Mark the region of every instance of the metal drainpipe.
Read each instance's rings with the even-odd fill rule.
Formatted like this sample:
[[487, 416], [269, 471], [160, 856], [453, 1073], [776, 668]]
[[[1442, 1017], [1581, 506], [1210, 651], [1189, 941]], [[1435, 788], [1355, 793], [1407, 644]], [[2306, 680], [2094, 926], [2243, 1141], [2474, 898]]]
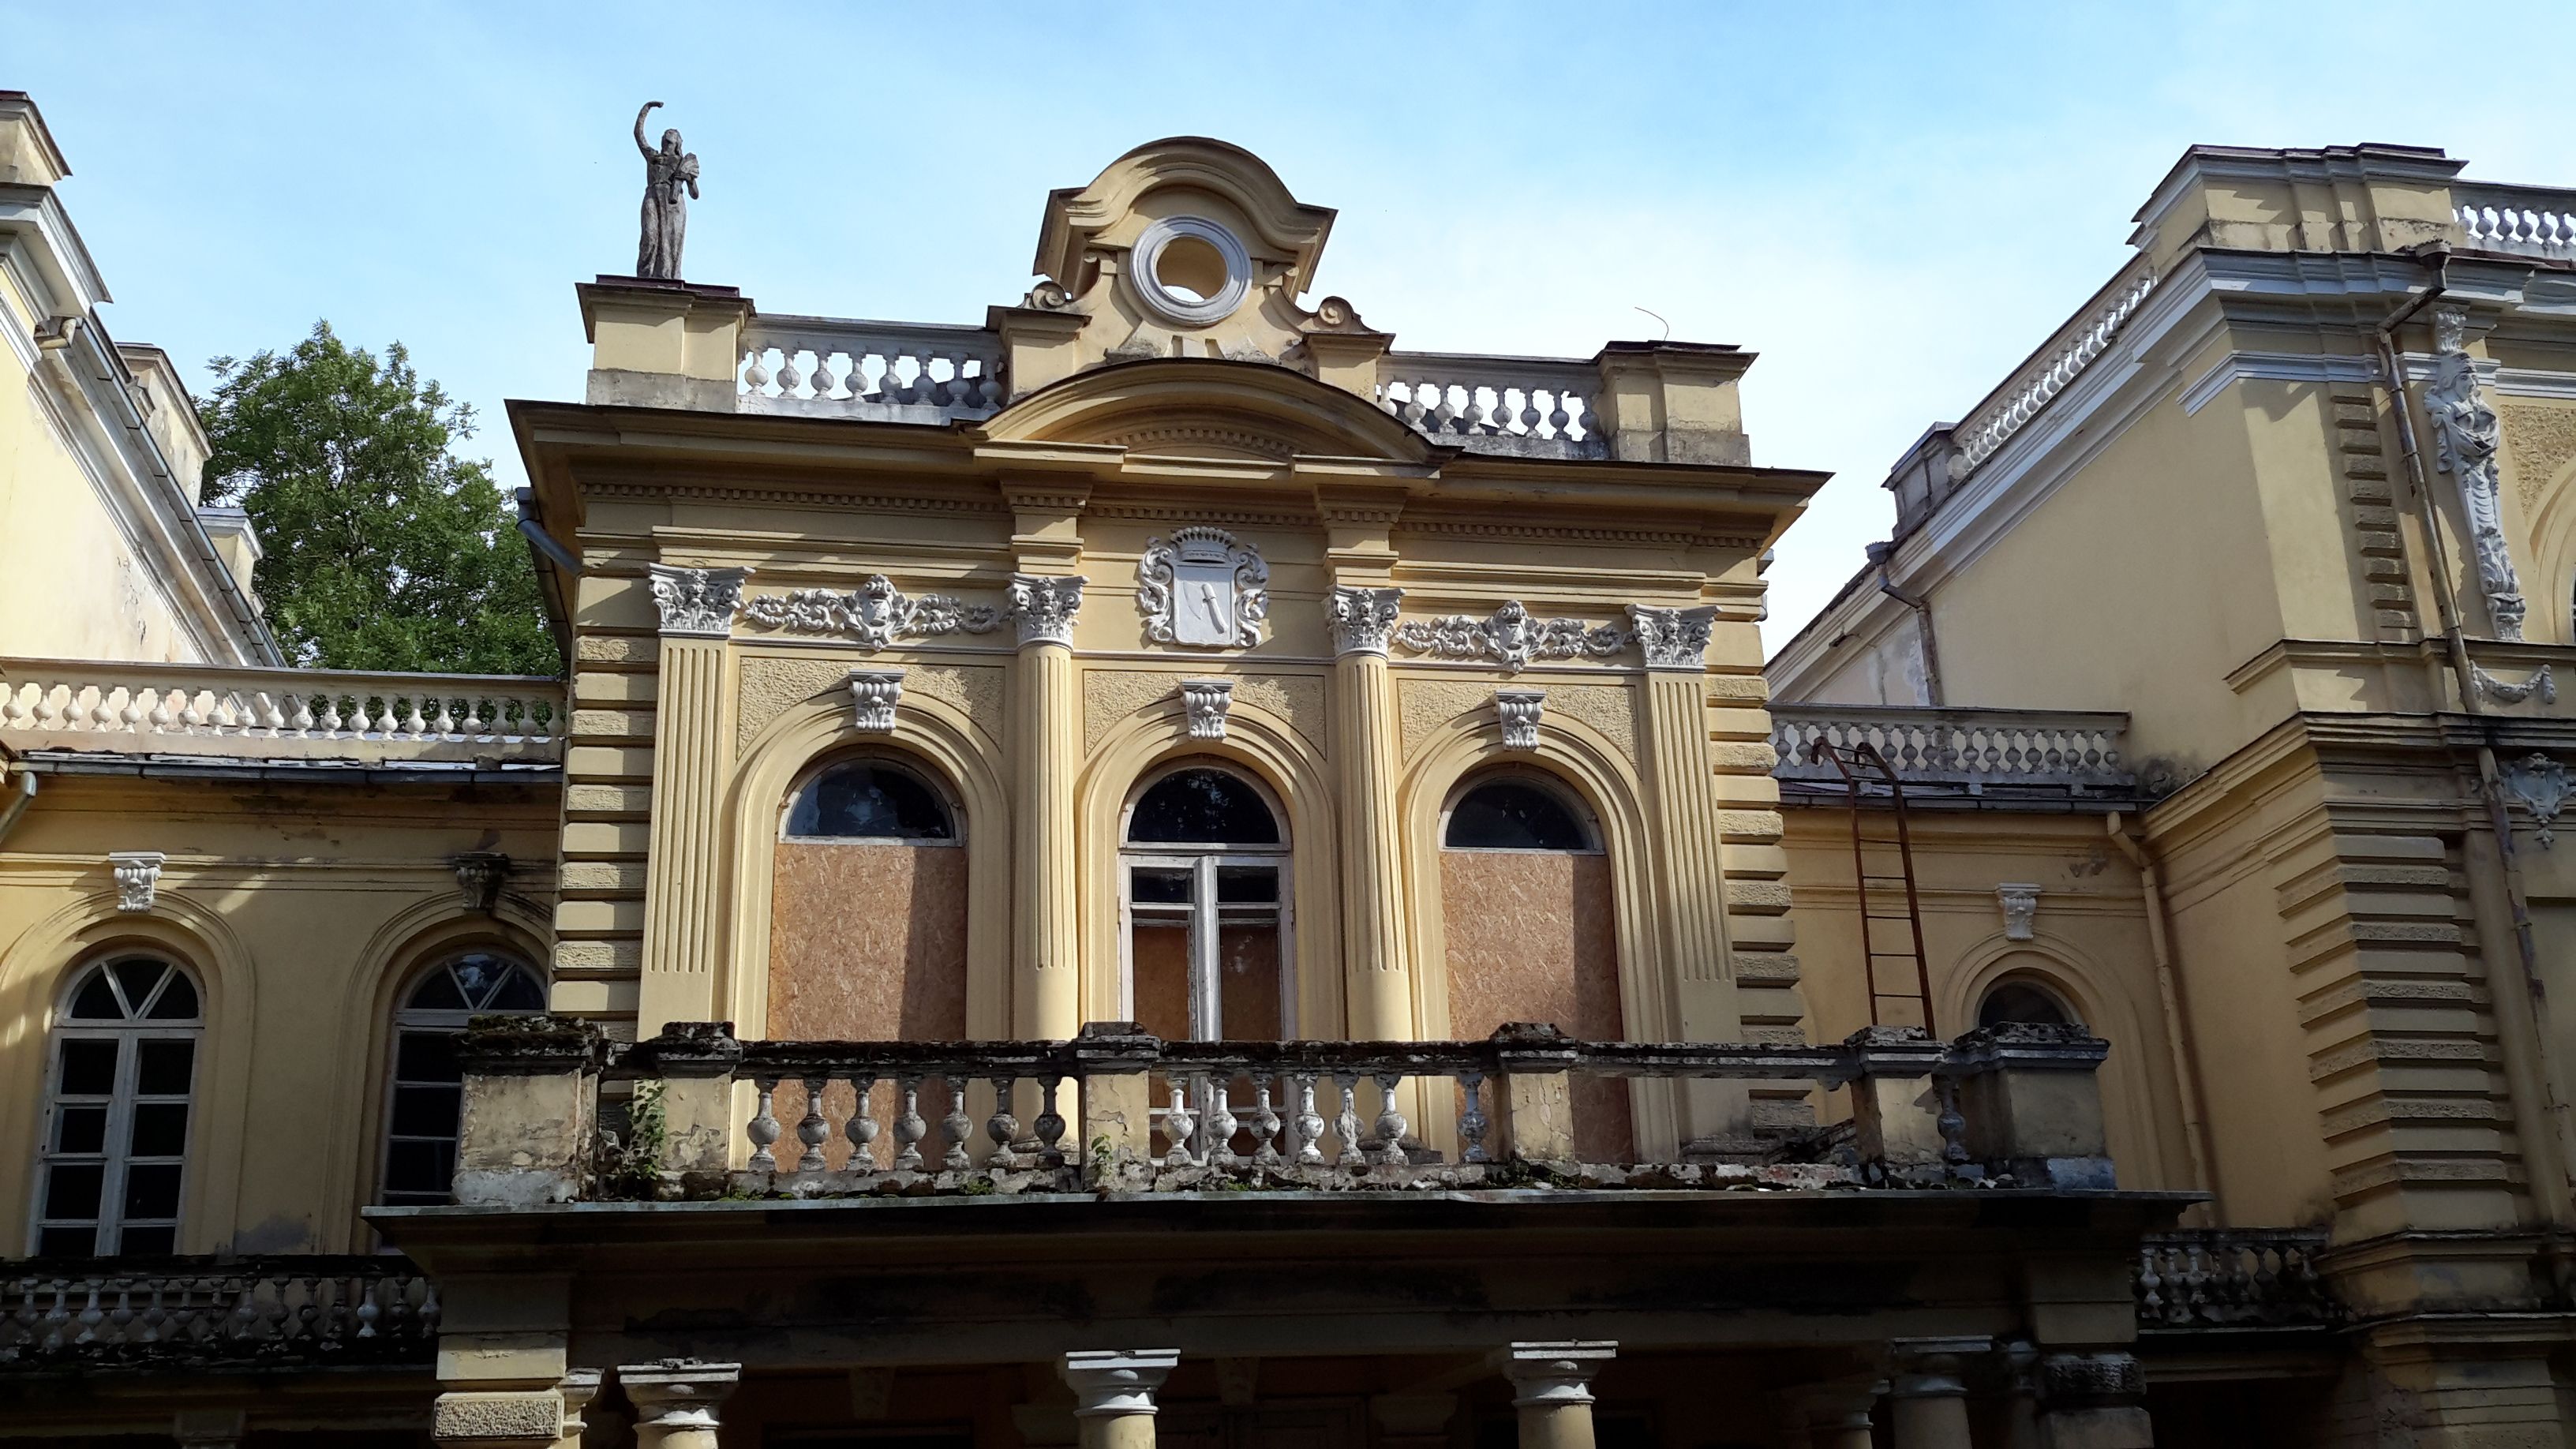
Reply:
[[1888, 569], [1888, 560], [1893, 548], [1892, 541], [1867, 545], [1867, 555], [1877, 568], [1877, 586], [1880, 591], [1914, 613], [1918, 626], [1918, 639], [1924, 663], [1926, 702], [1931, 707], [1942, 707], [1944, 701], [1934, 629], [1928, 598], [1907, 594], [1892, 583]]
[[[2498, 1013], [2499, 1042], [2514, 1089], [2512, 1111], [2536, 1204], [2550, 1225], [2571, 1226], [2570, 1185], [2565, 1166], [2567, 1106], [2550, 1070], [2539, 1024], [2543, 1007], [2535, 935], [2494, 750], [2483, 727], [2474, 753], [2482, 800], [2496, 844], [2516, 939], [2511, 960], [2502, 963], [2515, 977], [2496, 998], [2518, 1004]], [[2423, 462], [2394, 337], [2397, 328], [2447, 291], [2448, 244], [2438, 244], [2420, 257], [2432, 275], [2429, 287], [2374, 328], [2374, 339], [2399, 433], [2401, 451], [2425, 535], [2437, 608], [2464, 712], [2476, 719], [2485, 715], [2467, 646], [2436, 507]]]
[[2196, 1044], [2188, 1028], [2178, 973], [2172, 952], [2166, 907], [2157, 861], [2142, 841], [2128, 835], [2124, 811], [2108, 811], [2104, 820], [2110, 839], [2139, 872], [2152, 961], [2156, 974], [2171, 1060], [2179, 1095], [2188, 1156], [2195, 1186], [2212, 1194], [2213, 1202], [2205, 1206], [2224, 1226], [2224, 1200], [2206, 1144], [2205, 1095]]

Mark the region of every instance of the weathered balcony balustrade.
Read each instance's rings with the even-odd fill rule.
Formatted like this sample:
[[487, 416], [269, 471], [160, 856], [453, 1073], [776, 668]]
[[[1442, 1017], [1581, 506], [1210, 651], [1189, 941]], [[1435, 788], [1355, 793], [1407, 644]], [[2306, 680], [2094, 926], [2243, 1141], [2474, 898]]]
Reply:
[[[1513, 1024], [1480, 1043], [1164, 1042], [1129, 1024], [1095, 1024], [1072, 1042], [744, 1042], [720, 1024], [687, 1024], [620, 1050], [571, 1018], [483, 1018], [465, 1040], [466, 1102], [456, 1188], [460, 1202], [534, 1206], [600, 1197], [680, 1198], [1063, 1193], [1120, 1194], [1207, 1190], [1769, 1189], [1958, 1186], [2095, 1189], [2113, 1185], [2093, 1072], [2108, 1048], [2078, 1028], [2003, 1026], [1939, 1044], [1915, 1029], [1872, 1028], [1836, 1045], [1582, 1043], [1544, 1026]], [[1675, 1083], [1799, 1080], [1852, 1089], [1857, 1153], [1679, 1154], [1700, 1160], [1583, 1161], [1575, 1078]], [[624, 1130], [604, 1149], [597, 1126], [601, 1082], [631, 1083]]]
[[1905, 783], [1952, 786], [1977, 796], [1994, 787], [2027, 787], [2064, 791], [2129, 792], [2137, 783], [2122, 753], [2128, 719], [2123, 713], [1774, 703], [1771, 709], [1778, 778], [1843, 788], [1844, 776], [1829, 762], [1817, 757], [1814, 746], [1875, 747]]
[[2142, 1240], [2134, 1278], [2141, 1328], [2149, 1331], [2257, 1328], [2318, 1328], [2339, 1325], [2347, 1316], [2328, 1291], [2315, 1259], [2327, 1246], [2329, 1234], [2325, 1228], [2184, 1230], [2150, 1234]]
[[434, 1284], [399, 1256], [261, 1258], [244, 1260], [178, 1259], [140, 1270], [65, 1260], [0, 1264], [0, 1371], [108, 1364], [279, 1364], [427, 1361], [434, 1350], [441, 1307]]

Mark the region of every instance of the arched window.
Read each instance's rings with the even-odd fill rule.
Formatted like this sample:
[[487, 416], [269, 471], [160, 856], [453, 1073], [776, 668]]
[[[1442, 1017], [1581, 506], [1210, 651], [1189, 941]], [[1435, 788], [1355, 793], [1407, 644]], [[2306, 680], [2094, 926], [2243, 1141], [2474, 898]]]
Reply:
[[794, 795], [786, 815], [783, 838], [791, 841], [953, 843], [958, 839], [953, 815], [943, 795], [911, 770], [878, 757], [863, 757], [829, 765]]
[[1288, 840], [1278, 812], [1258, 785], [1227, 767], [1191, 763], [1161, 775], [1140, 792], [1128, 809], [1121, 862], [1127, 1012], [1151, 1031], [1173, 1039], [1284, 1040], [1296, 1031], [1289, 945]]
[[1499, 850], [1561, 852], [1594, 852], [1600, 848], [1589, 812], [1558, 783], [1534, 774], [1513, 773], [1488, 777], [1470, 786], [1452, 805], [1442, 834], [1445, 850]]
[[1977, 1026], [1986, 1027], [2004, 1024], [2079, 1025], [2078, 1017], [2059, 996], [2039, 985], [2023, 980], [2006, 980], [1990, 988], [1980, 1003], [1977, 1014]]
[[130, 955], [99, 962], [76, 976], [54, 1028], [33, 1247], [37, 1253], [63, 1255], [168, 1254], [176, 1251], [202, 1004], [198, 985], [183, 968], [156, 955]]
[[476, 1014], [537, 1012], [546, 1009], [545, 992], [535, 971], [517, 959], [485, 951], [472, 951], [446, 958], [415, 981], [396, 1012], [380, 1202], [387, 1205], [435, 1205], [449, 1203], [461, 1114], [462, 1073], [456, 1050], [469, 1019]]

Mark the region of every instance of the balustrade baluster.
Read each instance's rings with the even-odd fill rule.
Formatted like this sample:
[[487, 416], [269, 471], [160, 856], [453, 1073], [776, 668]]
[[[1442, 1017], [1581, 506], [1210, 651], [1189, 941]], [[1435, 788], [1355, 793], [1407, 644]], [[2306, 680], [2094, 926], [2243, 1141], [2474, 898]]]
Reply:
[[1347, 1168], [1366, 1166], [1367, 1157], [1359, 1133], [1359, 1117], [1356, 1102], [1357, 1072], [1338, 1071], [1333, 1074], [1340, 1091], [1340, 1106], [1335, 1125], [1341, 1143], [1336, 1165]]
[[879, 1125], [873, 1118], [872, 1092], [877, 1079], [872, 1073], [860, 1072], [849, 1077], [857, 1094], [852, 1114], [845, 1126], [845, 1135], [850, 1144], [849, 1170], [863, 1172], [878, 1170], [878, 1166], [872, 1145], [879, 1132]]
[[961, 1076], [948, 1079], [951, 1101], [950, 1111], [941, 1121], [943, 1140], [948, 1146], [943, 1158], [943, 1169], [954, 1172], [970, 1171], [974, 1164], [966, 1144], [973, 1131], [973, 1123], [966, 1106], [968, 1079]]
[[1196, 1124], [1196, 1115], [1188, 1105], [1189, 1083], [1177, 1074], [1170, 1080], [1171, 1104], [1165, 1118], [1165, 1128], [1169, 1146], [1164, 1162], [1168, 1167], [1182, 1167], [1192, 1165], [1194, 1161], [1191, 1146], [1191, 1137]]
[[122, 1277], [114, 1284], [114, 1306], [106, 1313], [104, 1340], [113, 1343], [125, 1343], [127, 1331], [135, 1317], [132, 1301], [133, 1281]]
[[1238, 1125], [1228, 1103], [1229, 1084], [1225, 1075], [1213, 1074], [1209, 1084], [1211, 1107], [1208, 1115], [1205, 1160], [1213, 1166], [1234, 1166], [1239, 1159], [1231, 1141]]
[[46, 1329], [42, 1345], [50, 1351], [64, 1347], [72, 1321], [72, 1313], [69, 1307], [70, 1284], [68, 1280], [58, 1279], [53, 1281], [54, 1301], [44, 1318]]
[[154, 1278], [151, 1284], [149, 1299], [142, 1315], [139, 1342], [153, 1345], [161, 1341], [164, 1329], [169, 1322], [169, 1314], [165, 1305], [166, 1279]]
[[746, 390], [753, 395], [764, 395], [772, 376], [766, 365], [766, 348], [747, 348], [745, 353], [742, 380]]
[[918, 1110], [918, 1094], [923, 1078], [917, 1074], [905, 1074], [898, 1077], [898, 1114], [893, 1124], [898, 1150], [892, 1167], [898, 1171], [918, 1171], [925, 1163], [919, 1145], [927, 1132], [927, 1125]]
[[1458, 1082], [1463, 1091], [1463, 1105], [1457, 1124], [1461, 1145], [1461, 1161], [1481, 1164], [1490, 1160], [1483, 1143], [1490, 1124], [1481, 1107], [1481, 1089], [1485, 1076], [1481, 1071], [1470, 1069], [1458, 1073]]
[[1408, 1160], [1403, 1143], [1408, 1124], [1397, 1108], [1396, 1088], [1403, 1078], [1401, 1073], [1378, 1072], [1373, 1074], [1381, 1092], [1381, 1110], [1374, 1124], [1384, 1161], [1388, 1165], [1399, 1166], [1406, 1165]]
[[1322, 1165], [1324, 1157], [1319, 1144], [1326, 1125], [1316, 1110], [1315, 1091], [1318, 1074], [1302, 1071], [1291, 1076], [1295, 1091], [1294, 1140], [1294, 1160], [1299, 1166]]
[[385, 1279], [372, 1282], [360, 1281], [355, 1314], [356, 1325], [355, 1337], [364, 1339], [378, 1336], [377, 1325], [384, 1315], [383, 1299], [388, 1295], [400, 1293], [397, 1280]]
[[1282, 1124], [1272, 1102], [1272, 1082], [1268, 1076], [1255, 1078], [1256, 1101], [1251, 1124], [1256, 1144], [1252, 1159], [1255, 1164], [1265, 1168], [1278, 1166], [1282, 1159], [1275, 1142]]
[[773, 1076], [755, 1078], [758, 1095], [757, 1109], [747, 1128], [747, 1135], [754, 1148], [748, 1164], [753, 1171], [775, 1171], [776, 1163], [772, 1148], [781, 1135], [781, 1125], [773, 1113], [773, 1095], [781, 1078]]
[[105, 1317], [99, 1302], [101, 1283], [94, 1278], [85, 1282], [85, 1304], [77, 1316], [79, 1330], [73, 1341], [78, 1345], [89, 1345], [98, 1342], [98, 1333]]
[[1042, 1166], [1061, 1166], [1063, 1160], [1060, 1145], [1067, 1123], [1059, 1109], [1059, 1090], [1062, 1079], [1059, 1075], [1050, 1074], [1042, 1078], [1043, 1097], [1041, 1111], [1034, 1122], [1034, 1130], [1041, 1149]]
[[802, 390], [805, 376], [797, 361], [803, 349], [791, 347], [782, 347], [780, 364], [777, 373], [781, 397], [801, 397], [805, 395]]
[[807, 1075], [803, 1080], [807, 1100], [804, 1114], [797, 1126], [797, 1138], [803, 1146], [795, 1171], [802, 1173], [824, 1171], [826, 1161], [823, 1146], [831, 1134], [823, 1109], [823, 1098], [829, 1079], [822, 1075]]
[[987, 1160], [988, 1168], [998, 1173], [1016, 1166], [1017, 1158], [1012, 1149], [1019, 1125], [1012, 1111], [1011, 1096], [1018, 1078], [1010, 1075], [996, 1075], [990, 1079], [996, 1095], [994, 1111], [986, 1124], [986, 1132], [994, 1147]]

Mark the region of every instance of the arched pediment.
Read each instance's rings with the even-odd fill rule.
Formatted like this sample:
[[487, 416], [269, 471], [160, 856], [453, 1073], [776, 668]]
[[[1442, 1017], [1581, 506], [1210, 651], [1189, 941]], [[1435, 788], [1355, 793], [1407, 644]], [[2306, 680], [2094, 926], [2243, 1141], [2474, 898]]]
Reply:
[[1298, 455], [1366, 458], [1411, 463], [1431, 463], [1440, 451], [1428, 440], [1366, 399], [1276, 365], [1215, 359], [1147, 359], [1091, 369], [1020, 398], [982, 425], [985, 436], [998, 441], [1104, 444], [1152, 454], [1279, 461]]
[[1336, 214], [1330, 209], [1299, 203], [1268, 163], [1239, 146], [1209, 137], [1164, 138], [1136, 147], [1110, 164], [1087, 187], [1054, 191], [1048, 201], [1034, 268], [1041, 274], [1078, 291], [1084, 250], [1135, 210], [1140, 200], [1153, 191], [1173, 189], [1196, 190], [1220, 196], [1240, 211], [1252, 233], [1244, 239], [1286, 266], [1290, 295], [1302, 294], [1311, 277]]

